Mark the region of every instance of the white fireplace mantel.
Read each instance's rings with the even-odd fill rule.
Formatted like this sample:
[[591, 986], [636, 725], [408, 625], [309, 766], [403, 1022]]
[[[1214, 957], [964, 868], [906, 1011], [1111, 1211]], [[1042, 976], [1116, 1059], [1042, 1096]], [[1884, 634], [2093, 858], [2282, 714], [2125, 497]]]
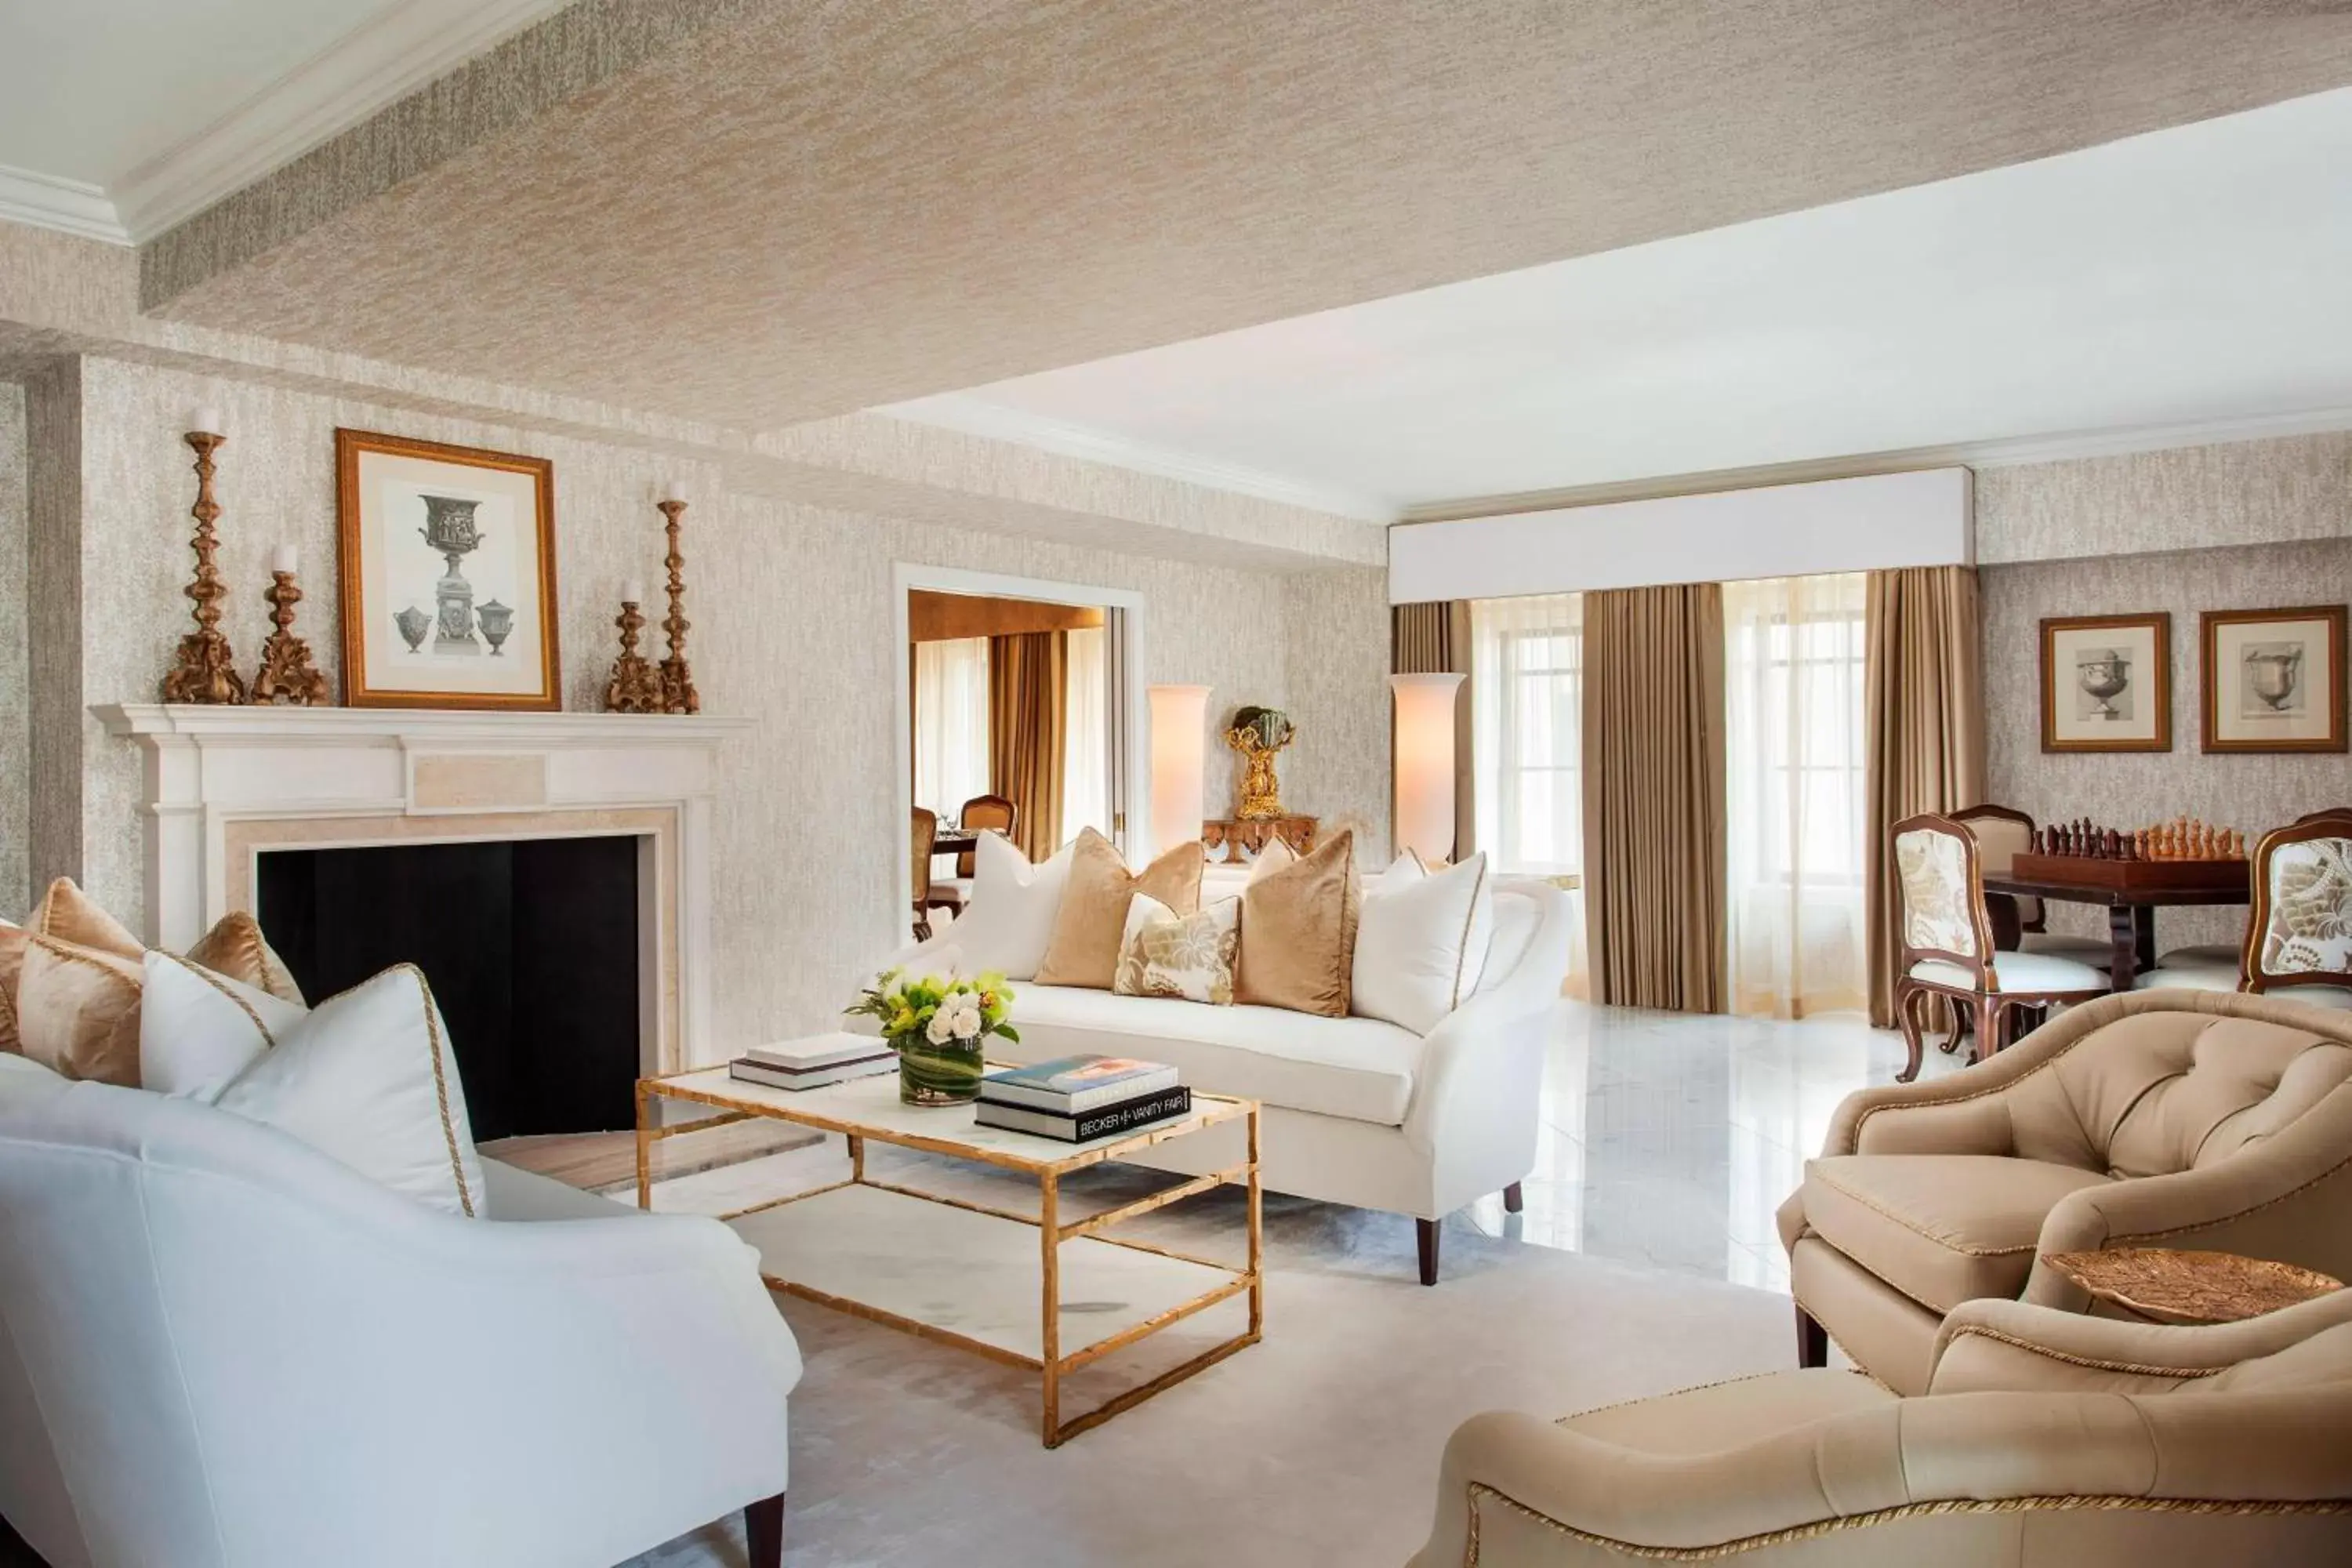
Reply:
[[647, 896], [650, 1062], [668, 1068], [709, 1060], [712, 813], [722, 742], [751, 724], [733, 717], [142, 704], [93, 707], [110, 734], [131, 739], [142, 751], [147, 940], [154, 945], [184, 951], [226, 911], [251, 905], [255, 859], [264, 848], [634, 832], [647, 839], [655, 892]]

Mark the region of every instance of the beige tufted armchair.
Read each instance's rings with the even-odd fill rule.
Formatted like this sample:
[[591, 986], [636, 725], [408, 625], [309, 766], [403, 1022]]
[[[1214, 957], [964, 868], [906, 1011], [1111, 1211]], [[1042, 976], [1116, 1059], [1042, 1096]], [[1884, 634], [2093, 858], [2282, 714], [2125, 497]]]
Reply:
[[1849, 1097], [1836, 1113], [1823, 1151], [1780, 1211], [1804, 1365], [1823, 1363], [1827, 1331], [1857, 1364], [1903, 1395], [1925, 1392], [1944, 1315], [1971, 1300], [2009, 1298], [2079, 1313], [2090, 1306], [2084, 1291], [2038, 1260], [2042, 1254], [2136, 1245], [2211, 1249], [2273, 1258], [2352, 1279], [2352, 1016], [2249, 994], [2173, 990], [2112, 995], [2076, 1008], [1984, 1064], [1937, 1080], [1867, 1089]]
[[2013, 1568], [2225, 1568], [2352, 1563], [2352, 1290], [2243, 1323], [2203, 1329], [2126, 1323], [2008, 1301], [1973, 1301], [1949, 1316], [1929, 1346], [1930, 1384], [1925, 1396], [1904, 1398], [1855, 1373], [1825, 1370], [1778, 1373], [1595, 1411], [1555, 1424], [1510, 1412], [1479, 1415], [1456, 1430], [1445, 1451], [1433, 1533], [1409, 1568], [1577, 1568], [1715, 1560], [1763, 1568], [1942, 1568], [1996, 1563]]

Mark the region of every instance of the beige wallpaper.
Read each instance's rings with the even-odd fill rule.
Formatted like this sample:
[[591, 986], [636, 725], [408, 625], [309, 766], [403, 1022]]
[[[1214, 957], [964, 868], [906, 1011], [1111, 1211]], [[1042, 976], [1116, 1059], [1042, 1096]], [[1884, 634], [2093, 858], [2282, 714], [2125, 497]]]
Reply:
[[28, 682], [29, 743], [26, 849], [30, 883], [38, 888], [56, 876], [82, 874], [81, 642], [83, 579], [80, 534], [81, 386], [78, 360], [54, 363], [25, 385], [27, 516], [26, 614], [22, 627]]
[[1979, 561], [1986, 564], [2080, 558], [2225, 545], [2352, 537], [2352, 431], [2235, 442], [1976, 470], [1974, 487]]
[[27, 644], [22, 631], [28, 606], [26, 591], [28, 559], [24, 391], [21, 386], [0, 382], [0, 916], [14, 918], [28, 902], [30, 809], [30, 726]]
[[[2087, 816], [2108, 826], [2128, 826], [2186, 814], [2253, 834], [2324, 805], [2352, 804], [2352, 759], [2343, 755], [2205, 755], [2200, 749], [2199, 612], [2208, 610], [2345, 602], [2352, 597], [2352, 538], [1984, 567], [1982, 571], [1990, 795], [2047, 821]], [[2043, 616], [2152, 611], [2170, 612], [2174, 750], [2162, 753], [2044, 754], [2040, 749], [2038, 624]], [[2243, 911], [2172, 910], [2158, 916], [2159, 942], [2235, 941]], [[2104, 913], [2076, 910], [2067, 913], [2067, 926], [2084, 934], [2104, 934]]]
[[[894, 744], [890, 731], [892, 563], [919, 562], [1142, 593], [1144, 665], [1148, 680], [1211, 683], [1213, 724], [1244, 701], [1287, 705], [1304, 731], [1289, 772], [1299, 808], [1377, 823], [1385, 820], [1385, 616], [1374, 568], [1334, 568], [1328, 593], [1319, 575], [1260, 574], [831, 510], [721, 490], [717, 467], [689, 465], [686, 554], [698, 681], [708, 711], [748, 714], [759, 722], [730, 759], [731, 784], [720, 800], [719, 1005], [723, 1039], [763, 1038], [824, 1025], [849, 979], [896, 939]], [[116, 361], [82, 360], [86, 535], [80, 542], [81, 703], [150, 700], [186, 622], [187, 508], [194, 497], [183, 416], [198, 400], [220, 403], [230, 428], [219, 458], [223, 571], [235, 590], [225, 626], [243, 664], [255, 663], [267, 622], [259, 595], [270, 550], [286, 542], [302, 552], [306, 626], [329, 673], [335, 671], [333, 428], [340, 424], [547, 456], [555, 463], [566, 705], [593, 707], [610, 658], [607, 606], [626, 576], [659, 577], [659, 516], [649, 504], [654, 485], [677, 465], [657, 454]], [[79, 838], [85, 881], [102, 900], [131, 919], [141, 914], [136, 751], [79, 718]], [[1231, 799], [1232, 757], [1211, 750], [1209, 799]], [[1375, 722], [1339, 709], [1376, 694]], [[1289, 616], [1296, 604], [1316, 630], [1303, 640]], [[1313, 669], [1302, 690], [1291, 684], [1294, 658]]]

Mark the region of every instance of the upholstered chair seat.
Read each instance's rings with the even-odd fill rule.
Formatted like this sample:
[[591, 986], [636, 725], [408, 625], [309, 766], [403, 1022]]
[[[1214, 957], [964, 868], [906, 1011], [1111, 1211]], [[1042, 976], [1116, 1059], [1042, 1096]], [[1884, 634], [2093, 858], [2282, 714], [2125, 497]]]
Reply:
[[1816, 1235], [1909, 1300], [1941, 1314], [1969, 1300], [1985, 1297], [2016, 1298], [2027, 1283], [2043, 1221], [2060, 1201], [2077, 1190], [2105, 1184], [2111, 1179], [2103, 1172], [2053, 1162], [1981, 1154], [1855, 1154], [1809, 1161], [1801, 1196], [1807, 1222]]
[[1433, 1535], [1408, 1568], [1624, 1568], [1645, 1562], [1712, 1562], [1769, 1568], [1919, 1568], [2000, 1563], [2014, 1568], [2210, 1568], [2352, 1562], [2352, 1291], [2222, 1327], [2167, 1327], [2095, 1319], [2011, 1301], [1970, 1301], [1937, 1325], [1921, 1390], [1906, 1396], [1844, 1371], [1780, 1373], [1692, 1389], [1551, 1421], [1509, 1410], [1476, 1415], [1456, 1430], [1444, 1450]]
[[2111, 995], [2081, 1005], [1984, 1064], [1938, 1080], [1864, 1089], [1839, 1107], [1822, 1153], [1779, 1214], [1807, 1360], [1822, 1354], [1816, 1323], [1865, 1370], [1904, 1394], [1925, 1389], [1937, 1326], [1945, 1313], [1973, 1299], [2016, 1299], [2081, 1312], [2092, 1307], [2086, 1293], [2044, 1261], [2053, 1252], [2140, 1246], [2228, 1250], [2352, 1278], [2352, 1016], [2260, 994], [2180, 990]]
[[[1991, 963], [1992, 989], [1998, 992], [2045, 992], [2099, 991], [2106, 988], [2108, 979], [2105, 967], [2075, 959], [2030, 950], [1997, 952]], [[1907, 973], [1915, 979], [1945, 986], [1973, 987], [1977, 977], [1964, 967], [1945, 961], [1929, 959], [1915, 963]]]

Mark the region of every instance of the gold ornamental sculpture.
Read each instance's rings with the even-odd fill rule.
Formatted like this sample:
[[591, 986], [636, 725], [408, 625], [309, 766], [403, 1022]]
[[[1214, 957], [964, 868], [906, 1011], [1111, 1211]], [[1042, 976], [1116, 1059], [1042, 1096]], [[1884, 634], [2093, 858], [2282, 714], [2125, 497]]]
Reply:
[[1235, 816], [1243, 820], [1261, 820], [1283, 817], [1288, 815], [1281, 801], [1275, 759], [1295, 738], [1295, 726], [1282, 711], [1259, 706], [1239, 708], [1224, 737], [1228, 746], [1243, 755], [1245, 763]]

